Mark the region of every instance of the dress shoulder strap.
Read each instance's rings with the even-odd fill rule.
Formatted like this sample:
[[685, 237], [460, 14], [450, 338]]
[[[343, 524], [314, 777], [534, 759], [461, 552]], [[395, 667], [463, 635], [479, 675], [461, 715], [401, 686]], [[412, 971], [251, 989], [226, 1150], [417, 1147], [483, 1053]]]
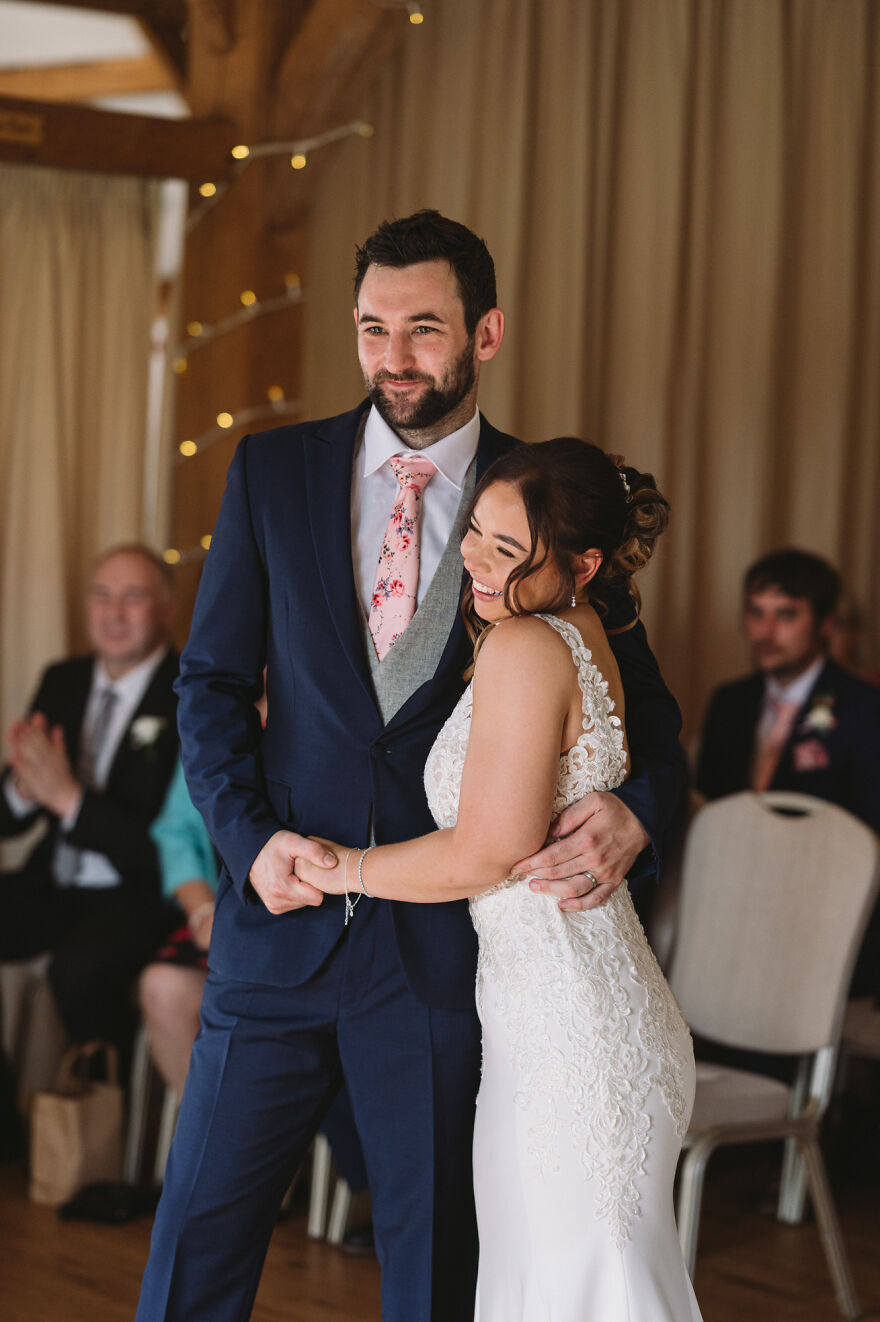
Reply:
[[583, 666], [592, 662], [592, 653], [586, 646], [579, 631], [573, 623], [551, 614], [538, 613], [535, 617], [544, 621], [558, 633], [568, 645], [572, 653], [575, 663], [580, 671]]
[[[556, 631], [569, 646], [578, 674], [578, 683], [582, 694], [583, 724], [585, 734], [580, 737], [579, 744], [590, 734], [590, 744], [594, 742], [592, 735], [600, 726], [608, 731], [609, 754], [620, 761], [620, 773], [625, 763], [625, 755], [623, 751], [623, 727], [620, 719], [615, 713], [615, 704], [608, 694], [608, 683], [592, 659], [592, 654], [575, 625], [552, 614], [537, 614], [535, 618], [540, 618]], [[621, 773], [610, 783], [617, 784], [623, 778]]]

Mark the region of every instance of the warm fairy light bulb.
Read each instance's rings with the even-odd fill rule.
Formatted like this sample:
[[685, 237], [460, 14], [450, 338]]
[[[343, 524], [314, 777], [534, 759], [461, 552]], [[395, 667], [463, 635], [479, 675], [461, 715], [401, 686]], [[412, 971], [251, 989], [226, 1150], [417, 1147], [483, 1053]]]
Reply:
[[188, 439], [181, 442], [179, 446], [179, 453], [185, 457], [190, 457], [196, 454], [198, 449], [197, 444], [194, 440]]
[[190, 337], [195, 338], [199, 337], [201, 335], [204, 328], [202, 323], [196, 319], [187, 324], [187, 332]]
[[284, 399], [284, 388], [278, 385], [271, 385], [267, 391], [267, 397], [272, 403], [279, 402]]
[[234, 159], [239, 160], [246, 159], [250, 154], [250, 148], [246, 145], [240, 144], [235, 146], [231, 150], [231, 154]]
[[291, 156], [290, 165], [295, 170], [300, 170], [306, 167], [307, 161], [306, 155], [303, 153], [297, 153]]
[[284, 282], [287, 289], [297, 291], [301, 289], [301, 283], [300, 276], [295, 272], [287, 272], [284, 277]]
[[233, 426], [234, 420], [233, 415], [230, 413], [225, 411], [218, 414], [216, 420], [218, 426], [224, 429], [227, 429]]
[[163, 553], [163, 560], [170, 565], [174, 565], [179, 563], [181, 559], [181, 552], [175, 548], [167, 548]]
[[359, 124], [357, 131], [359, 136], [363, 138], [371, 138], [375, 132], [374, 126], [369, 123], [363, 122]]
[[209, 550], [211, 545], [212, 538], [211, 534], [205, 534], [200, 539], [200, 546], [205, 550]]
[[180, 356], [173, 358], [171, 365], [172, 371], [176, 374], [182, 374], [186, 372], [188, 367], [187, 358]]
[[216, 185], [212, 182], [205, 182], [200, 185], [198, 190], [201, 196], [205, 198], [209, 198], [215, 195], [217, 191]]
[[409, 18], [409, 22], [414, 25], [418, 25], [424, 22], [424, 16], [420, 9], [415, 5], [409, 5], [408, 8]]
[[253, 306], [257, 301], [257, 297], [254, 291], [249, 289], [246, 289], [240, 293], [240, 300], [243, 306], [248, 307]]

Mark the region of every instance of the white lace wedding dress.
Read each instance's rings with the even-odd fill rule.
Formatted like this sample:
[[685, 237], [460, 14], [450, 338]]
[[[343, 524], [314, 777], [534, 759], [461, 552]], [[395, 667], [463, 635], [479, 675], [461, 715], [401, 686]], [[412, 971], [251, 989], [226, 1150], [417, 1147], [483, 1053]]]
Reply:
[[[527, 881], [506, 881], [471, 901], [471, 914], [480, 941], [476, 1000], [483, 1030], [483, 1069], [474, 1134], [474, 1173], [480, 1244], [476, 1322], [700, 1322], [700, 1313], [682, 1260], [674, 1221], [672, 1191], [675, 1167], [693, 1102], [694, 1068], [690, 1034], [648, 945], [624, 883], [604, 905], [587, 912], [562, 912], [552, 897], [531, 893]], [[601, 675], [575, 626], [552, 615], [541, 616], [571, 648], [583, 696], [584, 734], [561, 759], [553, 816], [588, 792], [613, 788], [624, 778], [623, 731]], [[434, 744], [424, 772], [428, 801], [439, 828], [455, 824], [472, 708], [472, 689], [468, 687]]]

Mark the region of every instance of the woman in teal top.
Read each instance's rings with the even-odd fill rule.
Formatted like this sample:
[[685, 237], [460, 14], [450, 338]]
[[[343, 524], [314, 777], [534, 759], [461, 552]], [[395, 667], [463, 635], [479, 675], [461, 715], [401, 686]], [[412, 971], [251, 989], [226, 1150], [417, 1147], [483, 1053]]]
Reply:
[[179, 761], [161, 810], [150, 829], [158, 854], [163, 893], [180, 907], [184, 921], [140, 975], [139, 1000], [153, 1059], [166, 1084], [182, 1095], [191, 1050], [199, 1025], [199, 1011], [207, 969], [207, 955], [212, 927], [217, 876], [216, 855], [202, 818], [190, 798]]

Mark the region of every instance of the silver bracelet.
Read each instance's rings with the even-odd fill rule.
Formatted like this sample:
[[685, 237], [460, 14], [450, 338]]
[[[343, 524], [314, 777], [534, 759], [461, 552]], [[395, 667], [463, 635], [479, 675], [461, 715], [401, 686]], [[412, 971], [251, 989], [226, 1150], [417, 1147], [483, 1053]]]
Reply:
[[353, 903], [350, 898], [348, 890], [347, 877], [348, 863], [350, 856], [353, 851], [353, 847], [347, 850], [344, 861], [343, 876], [343, 881], [345, 898], [344, 921], [344, 926], [347, 927], [353, 915], [355, 907], [360, 897], [358, 895]]
[[[361, 852], [359, 860], [357, 873], [359, 886], [363, 895], [368, 898], [373, 898], [366, 890], [363, 878], [363, 867], [366, 854], [376, 847], [374, 843], [367, 847]], [[359, 894], [358, 899], [361, 899]]]

